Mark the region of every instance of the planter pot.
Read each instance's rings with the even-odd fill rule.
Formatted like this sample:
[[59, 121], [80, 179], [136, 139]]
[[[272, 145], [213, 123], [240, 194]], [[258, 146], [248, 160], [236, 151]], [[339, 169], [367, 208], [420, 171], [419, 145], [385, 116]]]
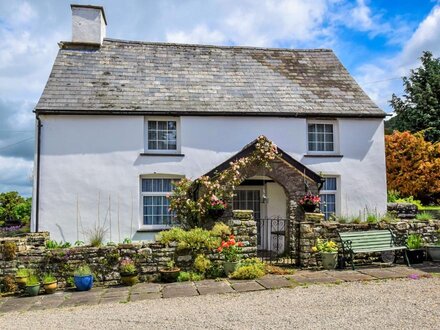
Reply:
[[78, 291], [87, 291], [91, 289], [93, 285], [93, 275], [87, 275], [83, 276], [74, 276], [74, 283]]
[[138, 283], [138, 277], [137, 273], [120, 273], [121, 279], [121, 283], [124, 285], [128, 286], [132, 286], [137, 283]]
[[26, 281], [27, 283], [28, 276], [24, 277], [17, 277], [16, 275], [15, 280], [17, 284], [20, 288], [24, 288], [26, 285]]
[[211, 218], [216, 219], [220, 218], [224, 213], [225, 211], [225, 209], [208, 209], [208, 214]]
[[410, 264], [418, 264], [423, 262], [424, 261], [424, 257], [425, 251], [422, 249], [408, 249], [407, 252], [407, 254], [409, 261]]
[[440, 245], [429, 245], [431, 246], [427, 246], [427, 251], [432, 260], [432, 261], [436, 261], [436, 262], [440, 261]]
[[235, 262], [225, 261], [223, 264], [224, 268], [224, 271], [226, 275], [227, 276], [232, 273], [236, 270], [239, 264], [239, 262]]
[[45, 292], [48, 294], [54, 294], [57, 288], [57, 281], [53, 281], [55, 282], [45, 283], [43, 284]]
[[25, 291], [29, 296], [37, 296], [40, 290], [40, 284], [36, 284], [38, 285], [28, 286], [26, 286]]
[[321, 259], [323, 268], [329, 270], [335, 269], [337, 265], [338, 261], [338, 253], [336, 252], [321, 252]]
[[176, 268], [172, 269], [161, 269], [160, 271], [162, 283], [163, 282], [167, 283], [176, 282], [180, 272], [180, 268]]
[[312, 213], [316, 210], [317, 206], [315, 205], [306, 204], [302, 205], [303, 210], [308, 213]]

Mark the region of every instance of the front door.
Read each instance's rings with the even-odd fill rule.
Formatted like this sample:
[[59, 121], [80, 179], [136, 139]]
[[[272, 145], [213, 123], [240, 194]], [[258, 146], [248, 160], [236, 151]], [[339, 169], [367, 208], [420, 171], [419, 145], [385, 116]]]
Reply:
[[264, 219], [266, 215], [266, 211], [261, 197], [262, 195], [262, 187], [251, 186], [249, 187], [243, 186], [237, 188], [233, 200], [233, 210], [253, 210], [254, 218], [257, 222], [257, 241], [259, 250], [267, 248], [269, 244], [268, 240], [269, 236], [265, 231], [265, 226], [261, 226], [260, 219]]

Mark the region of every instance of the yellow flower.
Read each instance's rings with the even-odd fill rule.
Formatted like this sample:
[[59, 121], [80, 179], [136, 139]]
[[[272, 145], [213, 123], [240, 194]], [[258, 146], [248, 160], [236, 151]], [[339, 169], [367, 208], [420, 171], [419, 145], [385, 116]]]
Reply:
[[317, 252], [318, 250], [316, 246], [315, 246], [314, 247], [313, 246], [311, 250], [313, 251], [311, 252]]

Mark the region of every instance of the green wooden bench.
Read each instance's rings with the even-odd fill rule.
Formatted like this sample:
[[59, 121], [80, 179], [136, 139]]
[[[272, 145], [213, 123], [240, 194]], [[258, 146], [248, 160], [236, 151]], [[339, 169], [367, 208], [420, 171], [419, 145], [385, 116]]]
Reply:
[[353, 260], [354, 258], [354, 254], [394, 251], [403, 251], [405, 261], [409, 267], [409, 263], [406, 252], [407, 247], [402, 244], [398, 244], [395, 235], [389, 230], [370, 230], [366, 231], [346, 232], [338, 232], [342, 246], [344, 262], [344, 265], [348, 258], [351, 262], [352, 269], [355, 269]]

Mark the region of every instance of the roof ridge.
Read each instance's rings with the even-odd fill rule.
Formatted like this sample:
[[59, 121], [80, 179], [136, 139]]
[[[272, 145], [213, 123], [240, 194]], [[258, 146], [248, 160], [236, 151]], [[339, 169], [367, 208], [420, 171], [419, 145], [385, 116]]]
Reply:
[[176, 46], [181, 47], [201, 47], [208, 48], [231, 49], [244, 49], [267, 50], [289, 51], [294, 52], [333, 52], [333, 50], [325, 48], [301, 49], [286, 48], [268, 47], [243, 46], [237, 45], [230, 45], [232, 46], [224, 45], [197, 44], [183, 43], [160, 42], [144, 41], [136, 41], [120, 39], [108, 38], [104, 38], [104, 41], [113, 42], [117, 42], [130, 44], [149, 45]]

